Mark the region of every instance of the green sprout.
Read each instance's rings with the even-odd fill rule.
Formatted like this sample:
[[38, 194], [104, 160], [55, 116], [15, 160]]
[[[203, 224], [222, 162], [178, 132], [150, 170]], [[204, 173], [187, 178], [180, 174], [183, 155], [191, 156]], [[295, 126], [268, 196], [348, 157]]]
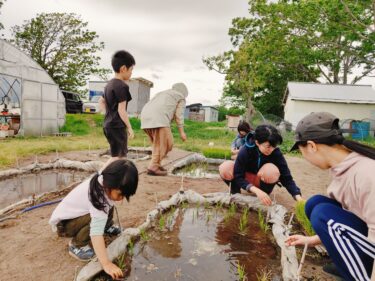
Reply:
[[258, 211], [258, 217], [259, 225], [262, 231], [265, 233], [269, 230], [270, 230], [270, 228], [267, 222], [265, 217], [260, 209]]
[[245, 271], [245, 267], [238, 262], [237, 263], [237, 272], [239, 279], [239, 281], [246, 281], [247, 279], [246, 273]]
[[150, 238], [150, 237], [147, 233], [143, 227], [140, 231], [140, 235], [141, 241], [145, 242], [151, 239]]

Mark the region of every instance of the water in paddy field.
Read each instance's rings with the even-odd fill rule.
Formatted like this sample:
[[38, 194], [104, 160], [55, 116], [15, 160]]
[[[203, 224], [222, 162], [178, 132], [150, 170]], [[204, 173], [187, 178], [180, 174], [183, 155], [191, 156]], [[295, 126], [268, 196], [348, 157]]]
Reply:
[[217, 164], [212, 164], [204, 162], [196, 162], [198, 163], [193, 163], [183, 167], [175, 170], [173, 174], [180, 176], [185, 176], [195, 178], [215, 178], [219, 177], [219, 165]]
[[36, 196], [48, 192], [61, 190], [74, 182], [81, 181], [88, 177], [92, 173], [70, 170], [48, 170], [35, 173], [25, 174], [0, 181], [0, 209], [2, 209], [21, 200], [30, 198], [34, 195]]
[[[173, 280], [240, 280], [238, 267], [241, 267], [247, 279], [242, 280], [261, 280], [260, 276], [268, 275], [266, 280], [278, 280], [281, 273], [280, 258], [275, 243], [270, 240], [270, 231], [266, 234], [261, 230], [258, 224], [258, 215], [250, 211], [248, 219], [248, 226], [244, 229], [244, 233], [240, 235], [239, 226], [241, 215], [238, 211], [229, 218], [227, 209], [187, 208], [178, 210], [178, 215], [172, 231], [160, 230], [163, 225], [160, 221], [156, 223], [156, 230], [148, 233], [149, 241], [140, 240], [135, 244], [132, 255], [128, 252], [122, 260], [125, 277], [121, 280], [140, 280], [144, 281]], [[107, 274], [103, 273], [92, 280], [98, 281], [112, 280]], [[168, 221], [168, 215], [164, 215], [164, 221]]]

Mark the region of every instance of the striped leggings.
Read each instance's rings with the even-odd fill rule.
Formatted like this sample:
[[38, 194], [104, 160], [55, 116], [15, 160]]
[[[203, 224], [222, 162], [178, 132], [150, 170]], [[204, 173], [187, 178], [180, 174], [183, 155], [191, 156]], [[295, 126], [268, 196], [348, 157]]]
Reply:
[[367, 224], [351, 212], [344, 210], [338, 202], [325, 196], [315, 195], [306, 202], [305, 211], [315, 231], [326, 248], [329, 254], [339, 271], [342, 277], [346, 280], [370, 280], [375, 256], [375, 244], [367, 240], [368, 229]]

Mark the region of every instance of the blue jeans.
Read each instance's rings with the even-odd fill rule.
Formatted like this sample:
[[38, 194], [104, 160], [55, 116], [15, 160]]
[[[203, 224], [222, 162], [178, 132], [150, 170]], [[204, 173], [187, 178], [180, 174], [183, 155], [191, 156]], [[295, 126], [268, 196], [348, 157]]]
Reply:
[[306, 202], [305, 208], [305, 212], [311, 223], [313, 228], [327, 250], [331, 258], [335, 264], [342, 277], [346, 280], [370, 280], [375, 256], [375, 244], [370, 242], [367, 238], [368, 230], [367, 224], [354, 214], [348, 211], [343, 209], [337, 201], [321, 195], [315, 195]]

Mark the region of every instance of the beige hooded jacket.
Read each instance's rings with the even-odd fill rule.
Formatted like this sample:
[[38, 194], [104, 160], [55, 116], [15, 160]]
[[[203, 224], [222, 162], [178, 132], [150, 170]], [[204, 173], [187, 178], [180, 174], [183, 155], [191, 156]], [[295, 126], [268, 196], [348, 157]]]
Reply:
[[375, 242], [375, 161], [352, 151], [341, 163], [330, 169], [333, 179], [327, 190], [329, 197], [334, 199], [340, 203], [343, 208], [353, 213], [364, 221], [369, 227], [368, 237], [371, 242]]
[[157, 93], [143, 108], [141, 114], [141, 129], [148, 129], [164, 127], [170, 127], [171, 122], [174, 118], [176, 120], [177, 126], [182, 127], [184, 123], [184, 113], [186, 102], [186, 98], [188, 95], [188, 91], [186, 87], [183, 83], [177, 83], [172, 86], [172, 89], [171, 89]]

